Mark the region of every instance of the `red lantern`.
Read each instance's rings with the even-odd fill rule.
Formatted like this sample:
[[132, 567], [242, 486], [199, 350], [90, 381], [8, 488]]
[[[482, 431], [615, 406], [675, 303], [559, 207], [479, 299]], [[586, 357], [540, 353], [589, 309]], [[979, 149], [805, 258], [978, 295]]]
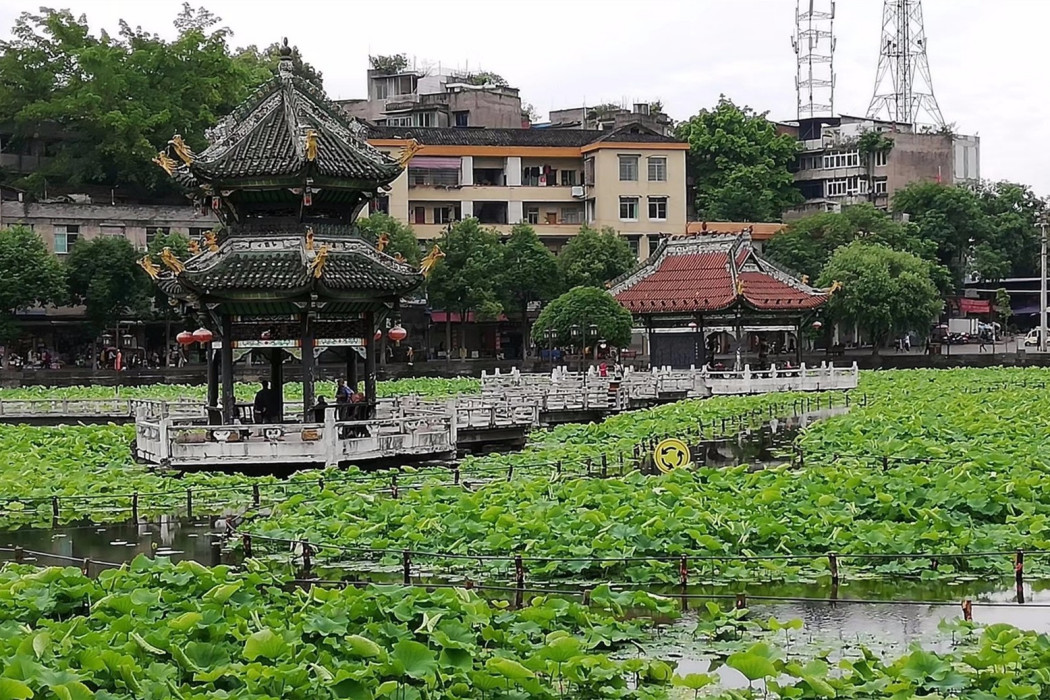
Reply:
[[392, 327], [388, 332], [388, 337], [394, 342], [398, 343], [407, 337], [407, 331], [399, 325]]
[[194, 334], [188, 331], [184, 331], [179, 333], [176, 337], [176, 341], [181, 345], [187, 346], [192, 344], [196, 342], [194, 338]]
[[213, 338], [212, 332], [205, 327], [201, 327], [192, 334], [193, 340], [203, 345], [211, 342]]
[[382, 332], [380, 330], [376, 330], [374, 337], [374, 340], [378, 341], [381, 340], [382, 336]]

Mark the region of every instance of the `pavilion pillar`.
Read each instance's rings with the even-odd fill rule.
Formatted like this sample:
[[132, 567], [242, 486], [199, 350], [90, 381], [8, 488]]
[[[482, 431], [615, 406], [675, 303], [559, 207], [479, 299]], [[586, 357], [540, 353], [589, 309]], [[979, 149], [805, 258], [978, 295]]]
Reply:
[[222, 418], [225, 425], [231, 425], [236, 417], [235, 389], [234, 382], [232, 324], [232, 319], [230, 315], [224, 313], [221, 318], [222, 344], [220, 352], [220, 363], [222, 394]]
[[365, 339], [366, 345], [365, 370], [365, 395], [369, 410], [369, 418], [373, 418], [375, 414], [376, 400], [376, 383], [377, 343], [375, 339], [376, 324], [374, 312], [368, 310], [365, 314], [365, 323], [367, 334]]
[[795, 343], [795, 348], [796, 350], [795, 355], [796, 365], [801, 366], [802, 348], [803, 339], [802, 336], [802, 322], [801, 318], [796, 322]]
[[697, 317], [697, 332], [698, 336], [697, 353], [697, 369], [703, 368], [706, 364], [706, 355], [707, 345], [703, 317], [699, 314]]
[[283, 423], [283, 385], [284, 381], [283, 362], [283, 349], [276, 347], [269, 349], [270, 371], [270, 385], [274, 393], [274, 409], [275, 413], [272, 417], [272, 422], [279, 423]]
[[346, 382], [348, 387], [353, 391], [357, 391], [358, 377], [358, 354], [355, 348], [349, 346], [348, 351], [346, 371]]
[[209, 423], [214, 424], [220, 422], [216, 418], [214, 409], [218, 408], [220, 403], [219, 382], [219, 354], [209, 345], [205, 351], [206, 364], [207, 390], [206, 405], [208, 408]]
[[304, 412], [303, 422], [312, 422], [312, 410], [315, 405], [315, 378], [316, 366], [314, 352], [314, 331], [309, 312], [304, 311], [301, 318], [302, 326], [301, 338], [302, 360], [302, 376]]

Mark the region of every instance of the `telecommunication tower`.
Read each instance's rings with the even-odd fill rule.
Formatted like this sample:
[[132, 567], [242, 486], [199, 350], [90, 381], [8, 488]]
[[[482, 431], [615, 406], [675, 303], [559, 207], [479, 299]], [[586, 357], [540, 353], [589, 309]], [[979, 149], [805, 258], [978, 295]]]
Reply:
[[880, 54], [873, 97], [868, 112], [868, 117], [920, 126], [943, 127], [945, 123], [934, 93], [927, 53], [927, 39], [925, 33], [921, 0], [884, 0]]
[[835, 49], [835, 40], [833, 32], [835, 13], [835, 0], [797, 0], [796, 15], [796, 31], [792, 38], [792, 44], [797, 57], [796, 87], [799, 119], [821, 116], [833, 116], [835, 77], [833, 60]]

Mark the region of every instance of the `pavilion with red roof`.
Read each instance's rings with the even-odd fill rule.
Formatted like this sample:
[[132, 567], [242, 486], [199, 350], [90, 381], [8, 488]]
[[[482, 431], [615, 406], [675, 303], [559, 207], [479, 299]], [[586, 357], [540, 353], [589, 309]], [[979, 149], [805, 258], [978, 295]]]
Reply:
[[698, 367], [713, 361], [718, 352], [772, 354], [789, 353], [786, 358], [797, 362], [801, 355], [800, 330], [827, 300], [827, 292], [812, 287], [759, 255], [748, 232], [666, 238], [653, 254], [635, 270], [613, 281], [610, 292], [648, 333], [650, 362], [653, 366]]

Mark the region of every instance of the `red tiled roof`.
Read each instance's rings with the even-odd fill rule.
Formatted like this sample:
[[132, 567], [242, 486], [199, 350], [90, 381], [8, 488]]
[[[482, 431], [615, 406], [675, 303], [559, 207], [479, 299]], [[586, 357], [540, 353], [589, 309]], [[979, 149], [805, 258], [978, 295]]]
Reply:
[[792, 277], [758, 255], [751, 246], [751, 238], [745, 234], [717, 235], [666, 240], [654, 255], [636, 271], [617, 280], [612, 284], [611, 292], [620, 304], [633, 313], [715, 312], [729, 308], [738, 303], [759, 310], [777, 310], [794, 311], [817, 308], [827, 300], [826, 294]]

